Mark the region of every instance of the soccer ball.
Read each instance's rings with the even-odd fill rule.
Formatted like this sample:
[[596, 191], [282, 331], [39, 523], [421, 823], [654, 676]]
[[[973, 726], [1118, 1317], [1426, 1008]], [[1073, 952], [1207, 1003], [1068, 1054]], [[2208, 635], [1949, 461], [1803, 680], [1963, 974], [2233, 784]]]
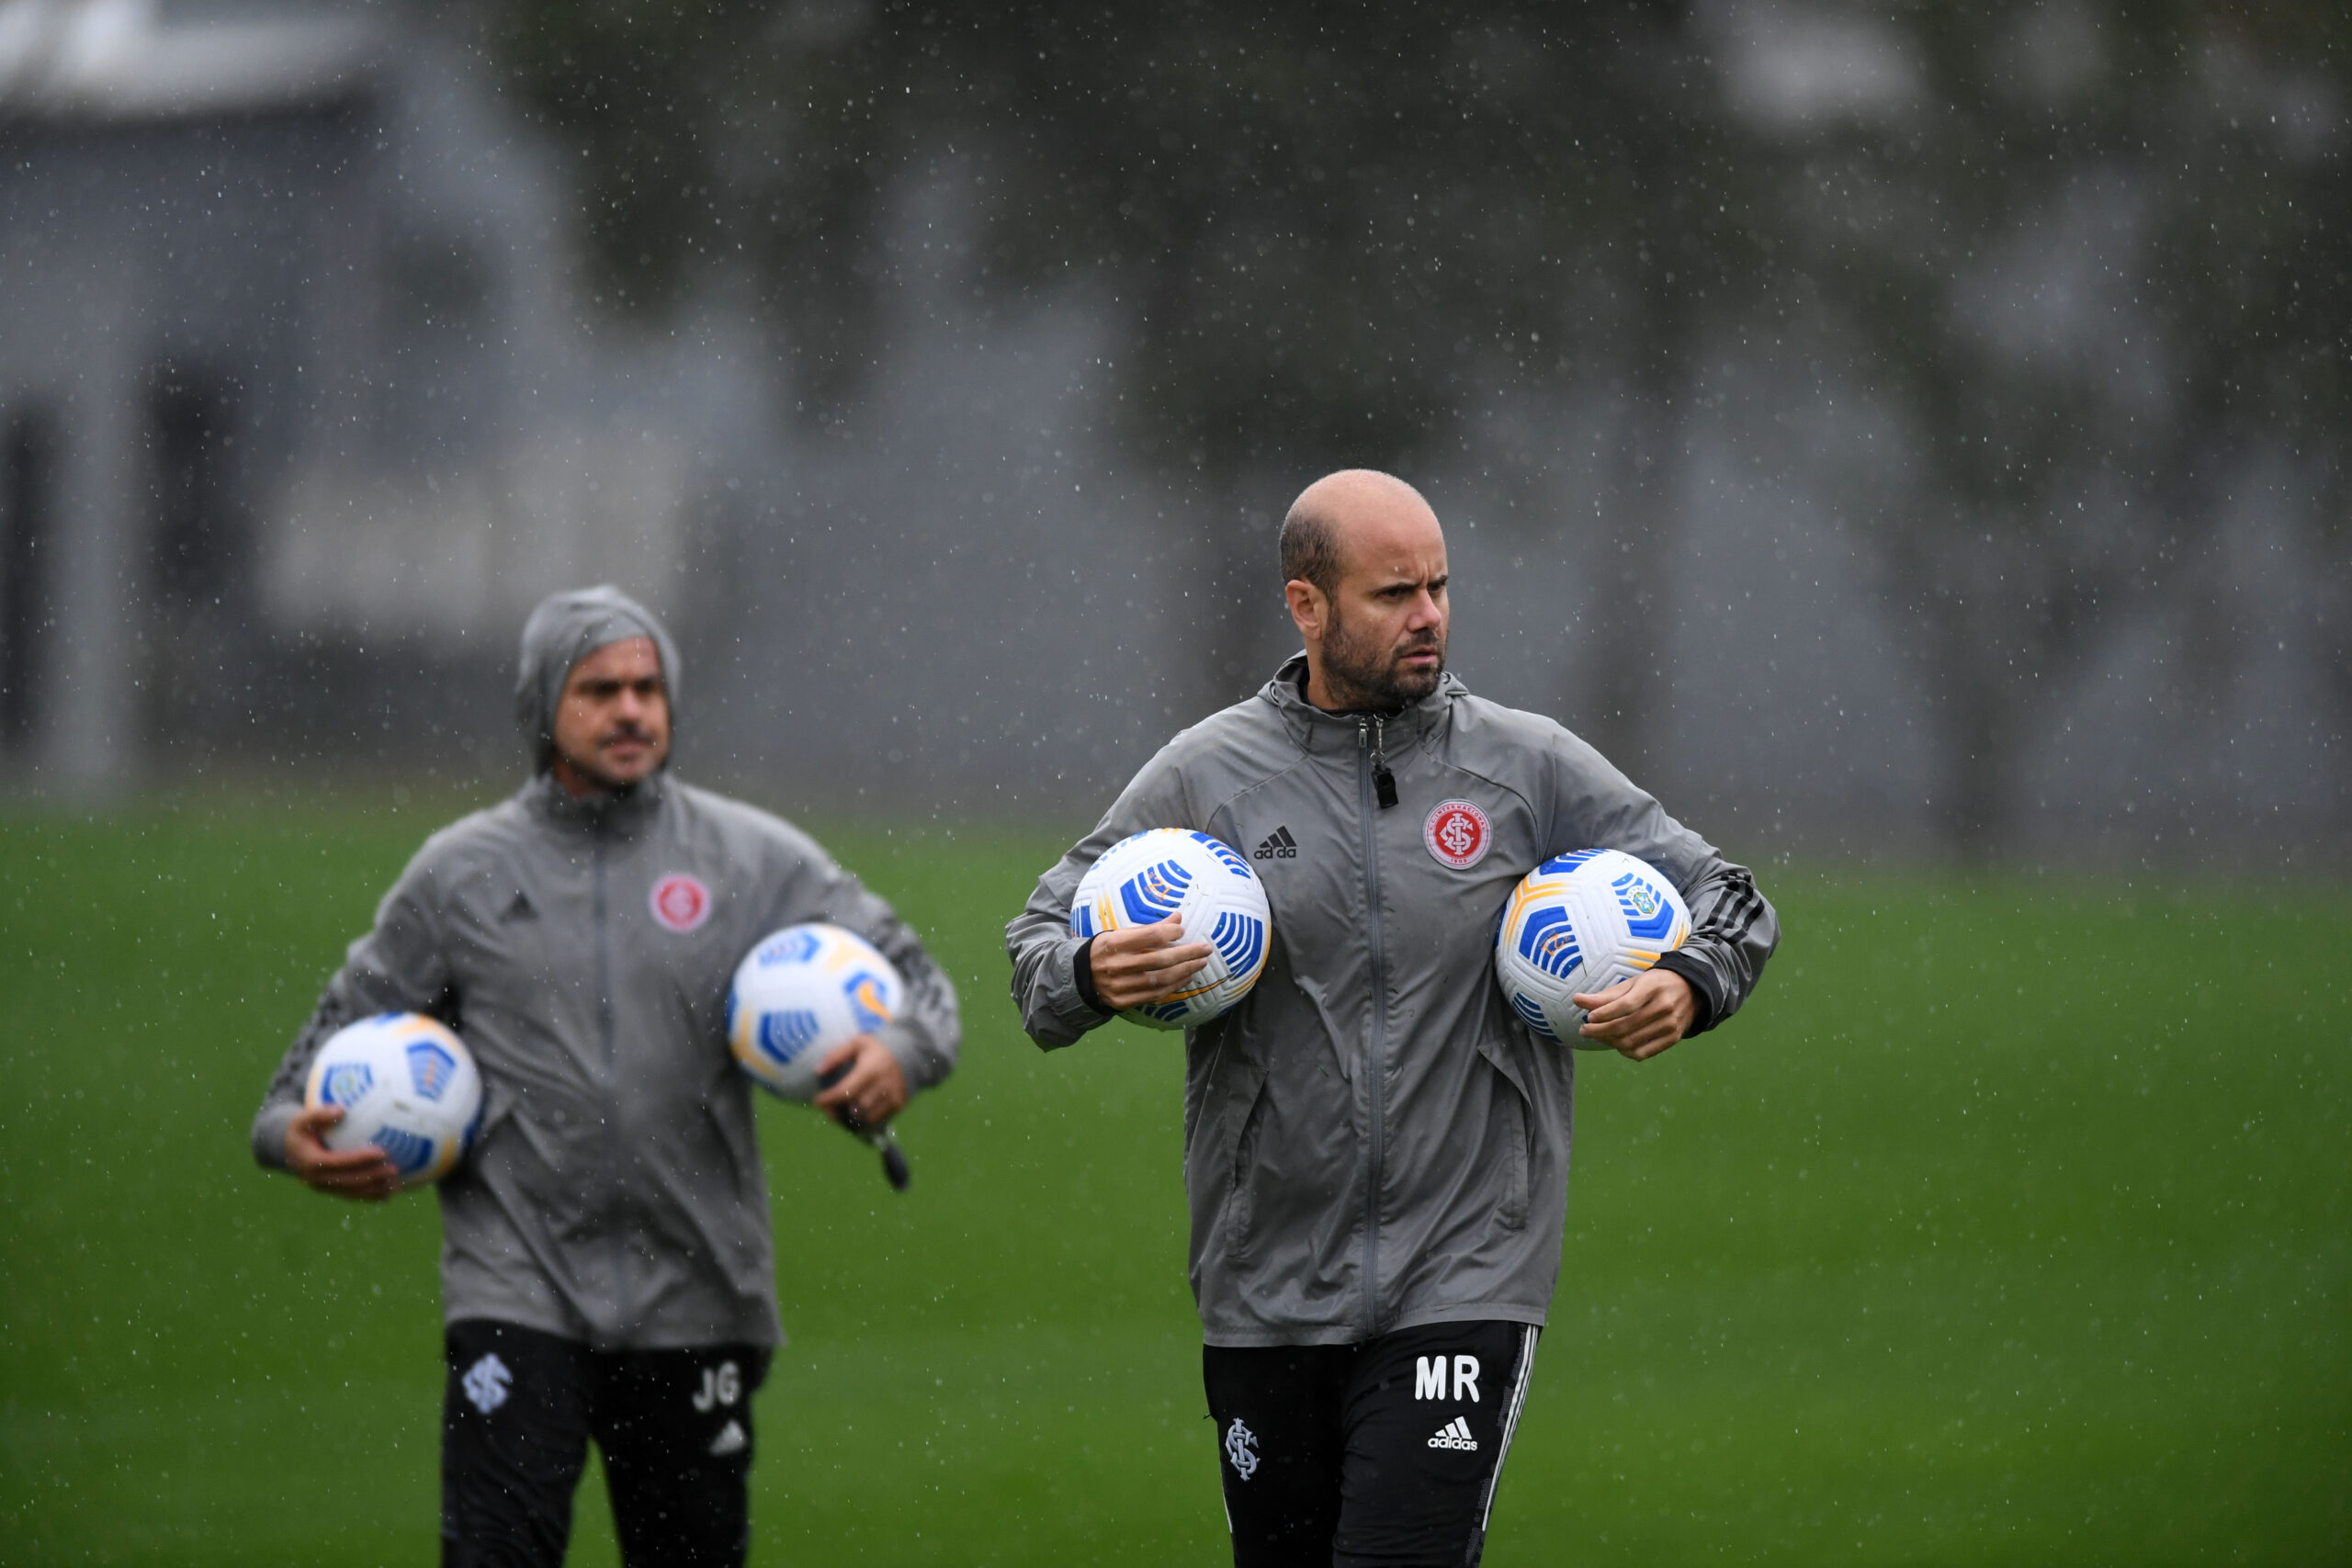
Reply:
[[1495, 952], [1496, 974], [1507, 1000], [1528, 1027], [1543, 1039], [1583, 1048], [1607, 1048], [1577, 1035], [1587, 1012], [1570, 1002], [1572, 995], [1597, 993], [1650, 969], [1663, 953], [1680, 946], [1690, 934], [1690, 912], [1673, 885], [1645, 862], [1621, 852], [1590, 848], [1549, 859], [1521, 879], [1498, 918]]
[[1251, 989], [1264, 969], [1271, 922], [1270, 907], [1261, 883], [1238, 852], [1207, 833], [1159, 828], [1132, 835], [1107, 849], [1082, 877], [1073, 900], [1070, 931], [1082, 938], [1179, 915], [1185, 942], [1208, 941], [1214, 951], [1205, 967], [1186, 982], [1190, 988], [1164, 1002], [1126, 1010], [1121, 1016], [1154, 1029], [1175, 1030], [1203, 1025], [1230, 1010]]
[[451, 1171], [470, 1147], [480, 1125], [484, 1096], [481, 1077], [469, 1051], [455, 1034], [432, 1018], [413, 1013], [385, 1013], [348, 1025], [326, 1040], [314, 1058], [306, 1087], [305, 1107], [340, 1106], [345, 1117], [322, 1134], [327, 1147], [343, 1152], [370, 1145], [379, 1147], [398, 1170], [402, 1188], [438, 1180]]
[[825, 923], [807, 923], [781, 929], [758, 942], [736, 970], [728, 1000], [727, 1033], [735, 1059], [759, 1084], [784, 1100], [805, 1103], [819, 1092], [819, 1064], [836, 1047], [856, 1036], [878, 1032], [904, 1005], [906, 987], [895, 966], [867, 942], [849, 930]]

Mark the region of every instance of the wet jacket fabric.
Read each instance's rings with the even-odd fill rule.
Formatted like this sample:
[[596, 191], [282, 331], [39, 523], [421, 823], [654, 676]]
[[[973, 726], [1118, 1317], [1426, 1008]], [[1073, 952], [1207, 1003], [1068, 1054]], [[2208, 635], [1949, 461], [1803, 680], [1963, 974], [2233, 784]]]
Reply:
[[[881, 1036], [918, 1090], [951, 1071], [960, 1037], [956, 993], [912, 931], [809, 838], [774, 816], [658, 774], [623, 795], [573, 798], [543, 771], [509, 799], [433, 835], [402, 874], [285, 1057], [252, 1130], [256, 1158], [277, 1168], [317, 1047], [344, 1023], [385, 1010], [427, 1011], [456, 1030], [476, 1057], [486, 1089], [483, 1125], [469, 1159], [437, 1188], [444, 1222], [442, 1277], [446, 1317], [501, 1319], [606, 1348], [636, 1349], [780, 1341], [766, 1189], [754, 1131], [752, 1082], [734, 1062], [724, 1035], [732, 971], [759, 938], [783, 925], [820, 919], [858, 931], [895, 963], [908, 983], [908, 1009]], [[560, 642], [556, 683], [579, 656]], [[576, 616], [544, 626], [533, 626], [560, 640]]]
[[[1030, 1035], [1049, 1050], [1108, 1021], [1080, 996], [1068, 913], [1078, 881], [1105, 848], [1134, 831], [1168, 826], [1209, 832], [1247, 858], [1265, 886], [1273, 919], [1268, 963], [1255, 988], [1229, 1014], [1187, 1034], [1184, 1137], [1191, 1278], [1207, 1343], [1223, 1347], [1355, 1343], [1401, 1328], [1474, 1318], [1544, 1324], [1560, 1268], [1573, 1111], [1574, 1054], [1532, 1034], [1510, 1012], [1492, 975], [1496, 916], [1518, 879], [1548, 856], [1595, 845], [1636, 854], [1673, 881], [1691, 908], [1693, 934], [1662, 962], [1693, 985], [1702, 1030], [1728, 1019], [1750, 993], [1777, 940], [1777, 919], [1747, 870], [1726, 861], [1577, 738], [1549, 719], [1476, 698], [1451, 674], [1430, 696], [1392, 716], [1329, 715], [1305, 702], [1300, 654], [1256, 695], [1178, 735], [1139, 773], [1094, 829], [1048, 871], [1008, 933], [1015, 997]], [[1382, 807], [1374, 778], [1383, 762], [1395, 777], [1396, 805]]]

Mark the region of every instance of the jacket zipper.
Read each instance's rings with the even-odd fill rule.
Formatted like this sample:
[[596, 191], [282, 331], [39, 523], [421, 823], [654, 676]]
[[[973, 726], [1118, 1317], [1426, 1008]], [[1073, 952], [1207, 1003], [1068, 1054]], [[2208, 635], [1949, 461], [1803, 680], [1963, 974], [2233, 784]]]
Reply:
[[628, 1287], [628, 1242], [625, 1208], [626, 1190], [622, 1176], [622, 1144], [619, 1124], [618, 1079], [609, 935], [606, 846], [602, 824], [592, 826], [591, 836], [596, 942], [596, 1008], [604, 1061], [605, 1101], [603, 1109], [614, 1252], [612, 1301], [615, 1311], [614, 1332], [626, 1333], [631, 1322], [626, 1302]]
[[1398, 805], [1398, 795], [1394, 776], [1387, 764], [1385, 750], [1385, 716], [1375, 716], [1373, 720], [1373, 732], [1370, 755], [1373, 784], [1377, 806], [1384, 810]]
[[1376, 850], [1374, 791], [1369, 721], [1359, 715], [1359, 794], [1371, 965], [1373, 1027], [1369, 1068], [1370, 1119], [1363, 1254], [1363, 1321], [1367, 1335], [1381, 1332], [1377, 1262], [1379, 1201], [1385, 1161], [1385, 1085], [1387, 1028], [1385, 950]]

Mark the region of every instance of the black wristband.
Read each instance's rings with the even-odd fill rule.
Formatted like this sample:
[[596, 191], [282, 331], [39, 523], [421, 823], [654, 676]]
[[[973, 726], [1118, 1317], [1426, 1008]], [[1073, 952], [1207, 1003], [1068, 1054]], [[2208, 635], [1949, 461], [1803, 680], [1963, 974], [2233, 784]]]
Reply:
[[1081, 1002], [1092, 1011], [1108, 1015], [1114, 1010], [1104, 1003], [1095, 987], [1091, 971], [1091, 952], [1094, 938], [1089, 937], [1074, 957], [1073, 976], [1076, 989]]
[[1654, 967], [1679, 976], [1690, 986], [1697, 1006], [1692, 1024], [1683, 1038], [1689, 1038], [1706, 1032], [1715, 1025], [1717, 1010], [1711, 987], [1713, 978], [1704, 964], [1694, 956], [1676, 950], [1660, 956]]

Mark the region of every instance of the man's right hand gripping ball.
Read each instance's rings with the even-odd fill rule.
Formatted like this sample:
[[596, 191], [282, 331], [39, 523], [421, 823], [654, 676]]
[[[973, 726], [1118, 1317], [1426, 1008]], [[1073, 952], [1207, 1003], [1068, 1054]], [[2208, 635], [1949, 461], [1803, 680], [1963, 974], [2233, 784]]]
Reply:
[[285, 1149], [287, 1168], [313, 1190], [359, 1201], [382, 1201], [399, 1190], [399, 1172], [382, 1149], [371, 1144], [356, 1149], [338, 1151], [326, 1146], [324, 1133], [344, 1119], [345, 1108], [332, 1105], [305, 1109], [296, 1114], [287, 1129]]
[[1206, 965], [1214, 951], [1208, 942], [1183, 942], [1181, 918], [1171, 915], [1154, 924], [1121, 928], [1093, 937], [1090, 950], [1091, 977], [1095, 993], [1111, 1010], [1120, 1011], [1169, 999]]

